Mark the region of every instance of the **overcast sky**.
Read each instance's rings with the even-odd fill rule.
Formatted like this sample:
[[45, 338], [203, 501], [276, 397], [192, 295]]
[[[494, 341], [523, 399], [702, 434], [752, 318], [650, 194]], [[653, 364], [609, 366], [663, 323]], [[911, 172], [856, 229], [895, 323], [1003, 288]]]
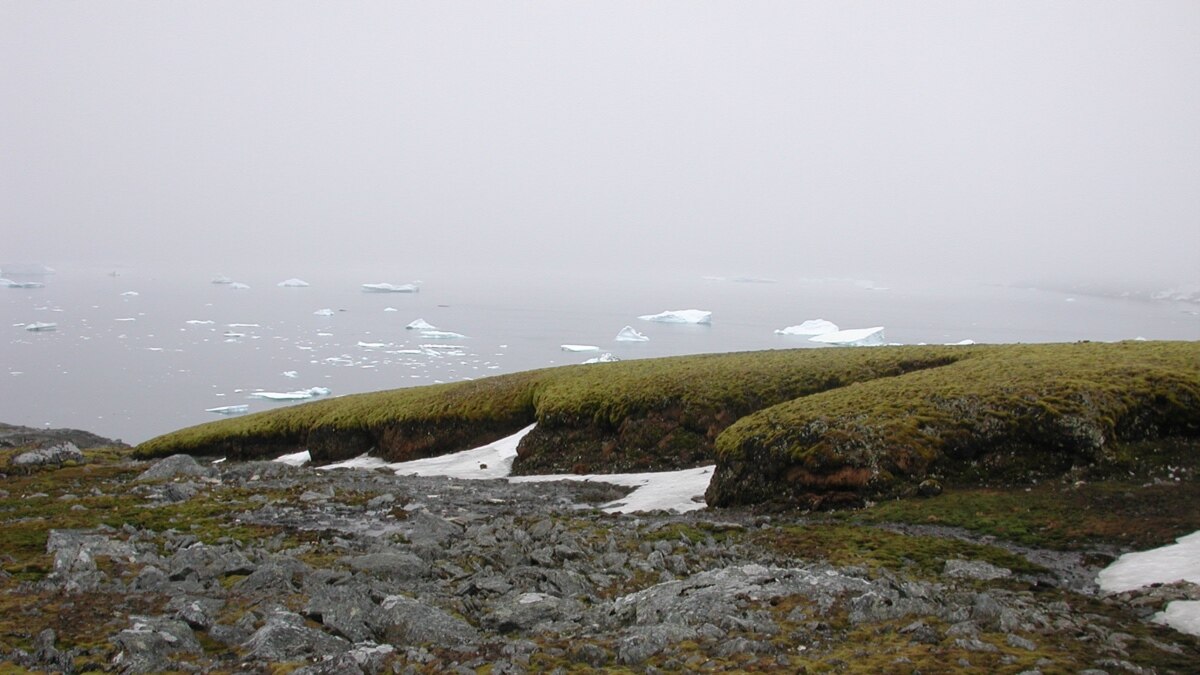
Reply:
[[1005, 280], [1054, 275], [1126, 279], [1200, 280], [1200, 1], [778, 2], [357, 2], [71, 2], [0, 0], [0, 260], [199, 263], [211, 271], [267, 259], [287, 266], [379, 261], [411, 266], [458, 265], [500, 270], [507, 266], [666, 266], [706, 273], [780, 275], [808, 270], [887, 279], [906, 270], [931, 277]]

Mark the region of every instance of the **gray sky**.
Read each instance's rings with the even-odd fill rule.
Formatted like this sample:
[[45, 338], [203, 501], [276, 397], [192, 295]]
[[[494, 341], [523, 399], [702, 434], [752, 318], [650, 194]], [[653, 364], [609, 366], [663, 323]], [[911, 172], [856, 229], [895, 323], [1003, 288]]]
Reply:
[[393, 261], [398, 266], [667, 266], [704, 273], [918, 275], [1005, 280], [1068, 273], [1090, 278], [1193, 280], [1200, 278], [1200, 2], [1175, 2], [696, 2], [140, 2], [0, 0], [0, 259], [194, 263], [212, 271], [266, 258], [295, 270], [306, 264]]

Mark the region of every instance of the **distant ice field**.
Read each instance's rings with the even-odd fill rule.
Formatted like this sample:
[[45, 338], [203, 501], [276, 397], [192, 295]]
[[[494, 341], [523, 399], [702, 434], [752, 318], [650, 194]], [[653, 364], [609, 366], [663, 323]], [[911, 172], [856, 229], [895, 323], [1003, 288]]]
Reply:
[[[778, 335], [775, 331], [821, 318], [847, 331], [882, 326], [889, 343], [1112, 341], [1129, 338], [1200, 340], [1200, 317], [1195, 304], [1070, 296], [1055, 292], [988, 286], [915, 288], [850, 279], [779, 279], [772, 283], [740, 283], [734, 279], [642, 272], [619, 275], [507, 273], [468, 277], [453, 271], [275, 269], [243, 271], [213, 268], [208, 273], [58, 268], [57, 274], [27, 279], [42, 286], [0, 288], [0, 421], [31, 426], [76, 427], [135, 443], [167, 431], [236, 414], [293, 405], [313, 398], [461, 380], [550, 366], [583, 363], [599, 354], [564, 350], [563, 345], [587, 345], [623, 360], [677, 355], [786, 348], [866, 348], [822, 346], [805, 335]], [[682, 307], [711, 313], [711, 323], [671, 323], [638, 319]], [[418, 284], [417, 292], [364, 292], [363, 283]], [[650, 339], [643, 342], [616, 341], [617, 332], [630, 324]], [[54, 331], [26, 330], [35, 323], [56, 323]], [[437, 329], [405, 329], [420, 318]], [[230, 283], [210, 283], [220, 274]]]

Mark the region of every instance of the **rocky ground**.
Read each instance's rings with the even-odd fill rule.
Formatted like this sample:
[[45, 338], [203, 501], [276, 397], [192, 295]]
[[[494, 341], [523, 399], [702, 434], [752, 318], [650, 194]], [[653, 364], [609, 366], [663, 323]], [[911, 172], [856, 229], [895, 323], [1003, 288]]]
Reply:
[[1055, 551], [942, 524], [866, 522], [854, 515], [766, 514], [742, 509], [612, 516], [597, 507], [623, 496], [625, 488], [580, 482], [522, 483], [408, 477], [354, 470], [319, 471], [270, 462], [216, 463], [181, 456], [137, 463], [121, 448], [103, 448], [23, 466], [15, 450], [0, 458], [0, 533], [0, 670], [259, 673], [790, 672], [1197, 672], [1200, 641], [1148, 621], [1169, 599], [1200, 598], [1197, 587], [1181, 584], [1114, 596], [1100, 596], [1092, 580], [1120, 547], [1099, 545]]

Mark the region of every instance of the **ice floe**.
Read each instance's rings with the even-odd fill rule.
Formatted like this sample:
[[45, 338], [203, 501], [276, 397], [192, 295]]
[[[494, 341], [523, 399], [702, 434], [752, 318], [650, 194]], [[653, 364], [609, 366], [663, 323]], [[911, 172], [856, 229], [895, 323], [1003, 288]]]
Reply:
[[0, 279], [0, 285], [6, 286], [10, 288], [23, 289], [32, 289], [44, 287], [44, 284], [40, 282], [26, 281], [17, 281], [4, 278], [6, 279]]
[[703, 324], [710, 324], [712, 312], [708, 311], [692, 309], [685, 310], [670, 310], [655, 314], [638, 316], [640, 320], [668, 323]]
[[429, 323], [422, 318], [418, 318], [405, 326], [406, 329], [413, 330], [437, 330], [436, 326]]
[[298, 371], [291, 370], [289, 371], [285, 371], [281, 373], [284, 377], [286, 377], [294, 379], [298, 377]]
[[297, 278], [290, 278], [276, 284], [278, 287], [291, 288], [298, 288], [307, 287], [311, 284], [301, 279]]
[[244, 283], [238, 282], [231, 282], [229, 285], [230, 288], [238, 290], [243, 290], [251, 288], [249, 285]]
[[369, 292], [402, 293], [412, 293], [420, 291], [420, 282], [415, 282], [404, 284], [378, 283], [366, 283], [361, 285], [363, 290]]
[[383, 349], [391, 345], [387, 343], [377, 342], [368, 342], [360, 341], [356, 343], [358, 347], [368, 349]]
[[259, 392], [251, 393], [249, 396], [253, 398], [258, 398], [276, 401], [304, 400], [320, 396], [329, 395], [332, 391], [328, 388], [322, 387], [312, 387], [312, 388], [287, 392]]
[[191, 325], [211, 325], [215, 323], [214, 321], [210, 320], [188, 320], [184, 323]]
[[32, 322], [24, 326], [24, 330], [35, 332], [48, 332], [57, 330], [57, 324], [48, 322]]
[[775, 334], [782, 335], [790, 335], [813, 336], [838, 332], [839, 328], [835, 323], [822, 319], [807, 320], [800, 324], [775, 330]]
[[422, 330], [420, 334], [422, 338], [431, 339], [457, 339], [466, 338], [467, 336], [463, 334], [450, 331], [432, 330]]
[[[1180, 581], [1200, 584], [1200, 531], [1177, 539], [1175, 544], [1146, 551], [1125, 554], [1099, 573], [1097, 582], [1101, 590], [1111, 593], [1119, 593], [1155, 584], [1165, 584]], [[1152, 620], [1193, 635], [1200, 635], [1200, 601], [1173, 601], [1168, 604], [1165, 610], [1155, 615]]]
[[332, 316], [336, 313], [330, 308], [325, 308], [317, 310], [312, 314], [319, 316]]
[[205, 409], [205, 412], [227, 415], [234, 415], [246, 413], [249, 409], [248, 405], [243, 404], [241, 405], [236, 405], [222, 406]]
[[227, 276], [223, 275], [216, 275], [211, 281], [212, 284], [225, 285], [234, 284], [233, 280]]
[[559, 346], [562, 351], [571, 352], [588, 352], [599, 351], [600, 347], [591, 345], [567, 344], [563, 344]]
[[120, 294], [123, 297], [136, 297], [140, 295], [140, 293], [136, 291], [127, 291]]
[[884, 327], [878, 326], [869, 328], [843, 330], [812, 337], [810, 341], [826, 344], [842, 346], [876, 346], [885, 344]]
[[617, 341], [630, 342], [644, 342], [649, 341], [649, 337], [639, 332], [632, 327], [628, 325], [621, 329], [614, 339]]

